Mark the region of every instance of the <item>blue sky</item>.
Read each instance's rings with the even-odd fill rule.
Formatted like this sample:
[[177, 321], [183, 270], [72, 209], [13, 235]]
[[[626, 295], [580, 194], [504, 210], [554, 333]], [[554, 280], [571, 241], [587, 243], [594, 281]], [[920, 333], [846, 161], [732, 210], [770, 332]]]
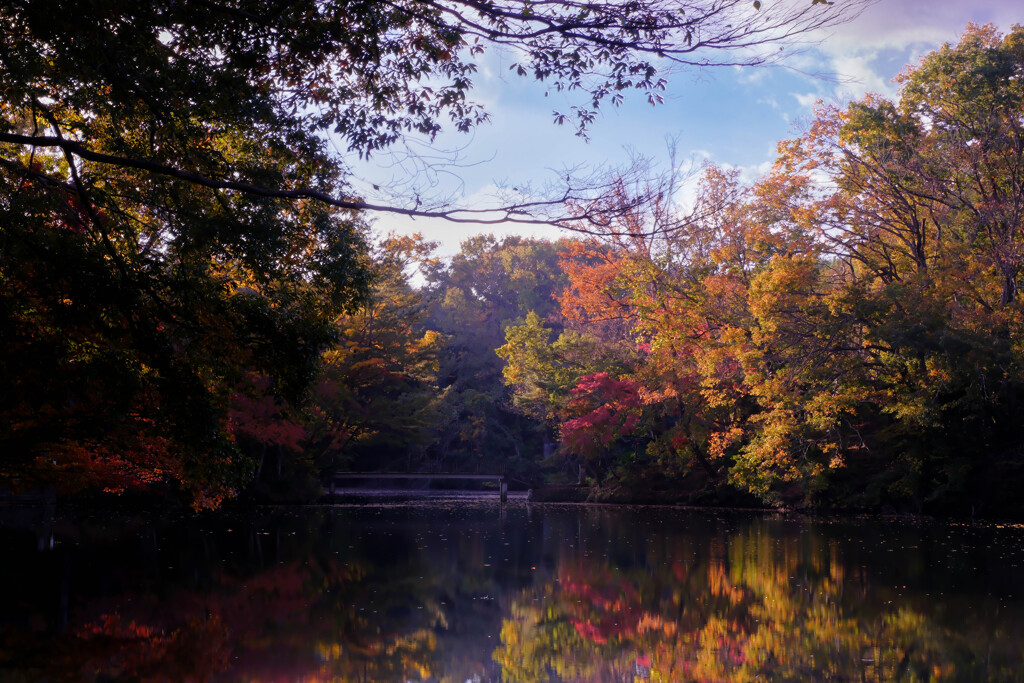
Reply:
[[[968, 22], [993, 23], [1006, 33], [1013, 23], [1024, 23], [1024, 0], [879, 0], [853, 21], [833, 29], [786, 63], [789, 68], [720, 68], [672, 74], [664, 104], [652, 108], [639, 94], [617, 109], [608, 107], [591, 128], [589, 143], [574, 136], [572, 127], [553, 124], [552, 109], [567, 110], [571, 102], [558, 94], [545, 97], [543, 86], [529, 79], [509, 75], [510, 56], [492, 54], [483, 62], [475, 82], [477, 99], [487, 104], [492, 120], [468, 136], [444, 135], [434, 143], [439, 153], [417, 145], [420, 152], [458, 161], [455, 165], [439, 164], [432, 173], [417, 172], [417, 166], [384, 156], [356, 166], [357, 175], [401, 190], [406, 183], [419, 183], [422, 188], [466, 206], [484, 206], [496, 185], [539, 186], [573, 166], [624, 165], [634, 153], [667, 163], [667, 139], [675, 138], [678, 160], [699, 165], [704, 160], [739, 168], [752, 180], [772, 162], [777, 141], [793, 136], [811, 113], [815, 100], [841, 104], [872, 91], [892, 98], [898, 94], [891, 79], [908, 64], [945, 42], [956, 42]], [[441, 221], [378, 215], [374, 227], [377, 232], [420, 233], [441, 243], [441, 255], [455, 254], [462, 239], [483, 232], [558, 237], [557, 230], [501, 226], [457, 225]], [[806, 74], [830, 71], [840, 78], [835, 82]]]

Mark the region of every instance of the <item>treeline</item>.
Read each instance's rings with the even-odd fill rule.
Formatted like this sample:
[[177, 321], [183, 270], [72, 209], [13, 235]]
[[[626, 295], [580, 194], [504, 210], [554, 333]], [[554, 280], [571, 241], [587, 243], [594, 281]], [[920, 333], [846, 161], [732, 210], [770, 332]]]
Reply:
[[559, 253], [567, 244], [512, 237], [501, 241], [486, 235], [463, 242], [461, 253], [446, 263], [433, 256], [436, 245], [419, 237], [387, 236], [370, 251], [374, 278], [367, 304], [336, 319], [338, 341], [323, 354], [321, 371], [304, 403], [291, 408], [272, 395], [266, 382], [254, 381], [232, 399], [232, 424], [242, 447], [256, 463], [254, 491], [269, 495], [319, 495], [333, 471], [507, 473], [525, 485], [538, 482], [540, 456], [555, 434], [544, 424], [518, 412], [502, 379], [502, 361], [494, 352], [504, 341], [504, 329], [533, 311], [552, 315], [565, 278], [558, 266]]
[[[4, 380], [1, 487], [58, 485], [67, 490], [156, 486], [180, 490], [197, 506], [214, 506], [229, 496], [315, 497], [335, 470], [508, 471], [526, 484], [583, 482], [591, 498], [988, 513], [1016, 512], [1015, 494], [1024, 477], [1023, 316], [1018, 283], [1024, 252], [1024, 28], [1001, 37], [992, 27], [970, 26], [959, 44], [935, 51], [901, 75], [898, 101], [871, 96], [841, 109], [821, 105], [803, 135], [782, 143], [771, 172], [750, 184], [728, 168], [705, 167], [692, 207], [680, 210], [669, 193], [623, 181], [606, 207], [588, 207], [587, 234], [561, 240], [472, 238], [446, 263], [422, 237], [388, 237], [366, 247], [358, 219], [308, 203], [295, 216], [284, 202], [274, 208], [272, 250], [217, 227], [262, 220], [256, 208], [194, 193], [176, 193], [167, 210], [174, 220], [203, 222], [211, 230], [134, 236], [157, 246], [140, 250], [89, 226], [116, 225], [121, 216], [68, 202], [62, 190], [10, 172], [4, 300]], [[123, 207], [137, 179], [110, 173], [103, 187]], [[64, 207], [53, 217], [44, 200]]]
[[781, 144], [772, 171], [754, 184], [741, 183], [735, 171], [708, 167], [692, 212], [683, 215], [660, 206], [609, 225], [603, 237], [574, 245], [562, 267], [570, 281], [560, 300], [567, 330], [555, 335], [537, 315], [507, 329], [505, 374], [521, 410], [558, 427], [563, 455], [579, 464], [593, 484], [647, 490], [656, 482], [701, 476], [708, 487], [735, 487], [773, 505], [867, 507], [919, 511], [1012, 512], [1024, 472], [1022, 316], [1018, 279], [1024, 255], [1024, 89], [1024, 29], [1001, 38], [992, 27], [971, 26], [958, 46], [946, 46], [900, 76], [898, 102], [870, 96], [843, 109], [820, 106], [804, 135]]

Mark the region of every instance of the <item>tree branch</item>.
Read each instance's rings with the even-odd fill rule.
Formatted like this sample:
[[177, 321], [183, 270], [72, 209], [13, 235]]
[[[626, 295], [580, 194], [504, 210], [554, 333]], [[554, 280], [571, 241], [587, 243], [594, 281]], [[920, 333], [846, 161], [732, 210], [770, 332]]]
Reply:
[[[528, 215], [529, 210], [563, 203], [568, 197], [557, 200], [524, 202], [493, 209], [469, 209], [425, 210], [336, 198], [326, 193], [310, 189], [277, 189], [235, 181], [211, 178], [154, 161], [108, 154], [90, 150], [78, 142], [54, 136], [32, 136], [13, 133], [0, 133], [0, 142], [36, 147], [60, 148], [65, 154], [71, 154], [92, 162], [141, 170], [182, 180], [197, 185], [214, 189], [230, 190], [263, 197], [287, 199], [313, 199], [335, 207], [356, 211], [374, 211], [400, 214], [413, 217], [438, 218], [459, 223], [493, 224], [506, 222], [543, 225], [557, 224], [558, 221], [538, 219]], [[496, 218], [486, 218], [482, 216], [495, 213], [504, 214]]]
[[[449, 222], [486, 225], [508, 223], [561, 227], [576, 232], [605, 236], [618, 234], [611, 226], [612, 218], [635, 209], [647, 201], [647, 197], [638, 197], [609, 211], [607, 207], [594, 209], [600, 202], [596, 197], [582, 197], [569, 186], [558, 198], [508, 203], [499, 207], [474, 209], [458, 208], [432, 210], [371, 203], [358, 200], [341, 199], [320, 191], [305, 188], [295, 189], [277, 189], [230, 180], [215, 179], [151, 160], [120, 156], [90, 150], [79, 142], [56, 136], [24, 135], [0, 132], [0, 142], [29, 146], [33, 148], [58, 148], [66, 155], [72, 155], [96, 163], [136, 169], [174, 178], [207, 188], [233, 191], [270, 198], [291, 199], [312, 199], [339, 208], [355, 211], [371, 211], [403, 215], [412, 217], [441, 219]], [[541, 217], [532, 212], [542, 213], [555, 207], [576, 208], [557, 216]], [[582, 206], [589, 207], [581, 211]]]

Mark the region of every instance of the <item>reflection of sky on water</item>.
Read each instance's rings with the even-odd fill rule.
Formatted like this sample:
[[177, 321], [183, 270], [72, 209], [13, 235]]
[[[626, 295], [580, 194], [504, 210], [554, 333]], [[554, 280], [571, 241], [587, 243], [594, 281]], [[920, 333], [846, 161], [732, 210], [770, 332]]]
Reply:
[[[260, 509], [254, 512], [141, 519], [116, 513], [82, 515], [75, 523], [59, 516], [53, 524], [24, 519], [0, 535], [0, 549], [9, 561], [0, 565], [0, 680], [165, 680], [516, 681], [753, 680], [1013, 680], [1024, 666], [1024, 601], [1018, 593], [1024, 577], [1024, 528], [865, 520], [821, 520], [725, 512], [691, 512], [674, 509], [528, 504], [519, 498], [502, 507], [493, 499], [457, 494], [431, 499], [396, 499], [389, 494], [374, 504]], [[36, 541], [49, 533], [54, 547]]]

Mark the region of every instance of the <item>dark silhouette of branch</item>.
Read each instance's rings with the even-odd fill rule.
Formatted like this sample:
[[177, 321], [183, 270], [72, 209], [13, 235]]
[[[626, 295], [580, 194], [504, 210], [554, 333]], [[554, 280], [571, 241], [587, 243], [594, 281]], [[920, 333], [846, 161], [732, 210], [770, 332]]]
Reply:
[[[306, 188], [294, 189], [278, 189], [231, 180], [217, 179], [150, 160], [126, 157], [93, 151], [76, 141], [62, 137], [0, 133], [0, 142], [29, 146], [33, 148], [59, 148], [70, 159], [70, 155], [96, 163], [136, 169], [174, 178], [207, 188], [235, 191], [263, 197], [286, 199], [313, 199], [338, 208], [355, 211], [370, 211], [404, 215], [416, 218], [435, 218], [457, 223], [492, 224], [509, 223], [563, 227], [579, 232], [606, 235], [612, 214], [629, 212], [648, 200], [643, 197], [632, 197], [631, 202], [618, 204], [609, 212], [609, 204], [603, 203], [600, 212], [596, 209], [598, 202], [609, 188], [597, 185], [585, 189], [599, 190], [597, 197], [584, 195], [578, 188], [566, 187], [560, 196], [547, 199], [512, 202], [499, 207], [474, 209], [456, 208], [433, 210], [372, 203], [335, 197], [323, 192]], [[573, 211], [544, 215], [545, 211], [570, 206], [576, 207]], [[593, 231], [587, 229], [587, 225], [593, 225]]]

